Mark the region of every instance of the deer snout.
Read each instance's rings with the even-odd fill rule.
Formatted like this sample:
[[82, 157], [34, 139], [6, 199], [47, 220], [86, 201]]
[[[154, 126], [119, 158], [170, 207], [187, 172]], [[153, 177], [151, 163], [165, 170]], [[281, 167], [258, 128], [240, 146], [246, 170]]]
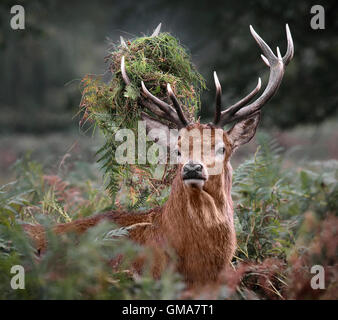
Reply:
[[199, 162], [196, 162], [191, 160], [189, 161], [183, 165], [182, 170], [182, 178], [185, 184], [189, 186], [195, 186], [202, 187], [207, 179], [207, 173], [205, 169], [203, 164]]
[[195, 163], [191, 161], [187, 162], [183, 168], [183, 171], [186, 173], [197, 172], [195, 173], [202, 172], [203, 167], [202, 164], [198, 163]]

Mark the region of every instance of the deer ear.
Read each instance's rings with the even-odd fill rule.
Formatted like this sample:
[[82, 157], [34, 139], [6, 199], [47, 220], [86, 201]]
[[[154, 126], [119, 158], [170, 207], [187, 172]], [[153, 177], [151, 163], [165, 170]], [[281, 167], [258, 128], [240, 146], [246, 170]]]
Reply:
[[239, 146], [249, 142], [254, 136], [260, 120], [260, 112], [257, 113], [257, 114], [252, 117], [248, 119], [243, 120], [235, 124], [232, 128], [228, 130], [227, 134], [229, 138], [232, 145], [233, 150], [234, 150], [239, 147]]

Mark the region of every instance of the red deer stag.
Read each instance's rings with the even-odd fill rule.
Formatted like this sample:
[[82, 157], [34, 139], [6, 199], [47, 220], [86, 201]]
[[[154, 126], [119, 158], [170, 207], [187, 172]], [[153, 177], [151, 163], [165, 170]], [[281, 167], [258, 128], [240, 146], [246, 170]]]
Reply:
[[[261, 86], [260, 78], [255, 89], [240, 101], [222, 111], [221, 97], [222, 93], [220, 84], [215, 71], [214, 76], [216, 88], [216, 109], [213, 123], [203, 124], [196, 122], [190, 124], [183, 112], [179, 102], [168, 84], [167, 89], [172, 105], [159, 99], [150, 93], [142, 82], [143, 95], [140, 99], [140, 105], [159, 117], [176, 125], [180, 132], [176, 148], [179, 157], [184, 141], [190, 143], [191, 131], [199, 132], [199, 142], [210, 147], [211, 152], [196, 157], [193, 148], [188, 147], [188, 153], [179, 162], [176, 176], [173, 181], [169, 198], [163, 207], [140, 213], [113, 211], [55, 226], [53, 230], [57, 233], [73, 232], [81, 233], [105, 219], [112, 221], [121, 226], [140, 225], [130, 230], [130, 238], [139, 243], [154, 248], [154, 260], [153, 275], [159, 277], [167, 261], [166, 248], [174, 249], [177, 257], [177, 269], [189, 284], [200, 284], [215, 281], [223, 268], [230, 263], [236, 248], [236, 237], [233, 219], [233, 205], [231, 196], [232, 168], [229, 161], [232, 154], [237, 147], [250, 141], [254, 135], [260, 118], [260, 110], [276, 92], [282, 80], [286, 66], [292, 58], [294, 53], [293, 41], [288, 25], [286, 25], [287, 51], [283, 58], [277, 46], [277, 57], [250, 25], [250, 32], [263, 52], [262, 59], [271, 70], [266, 90], [254, 101], [249, 103], [259, 91]], [[39, 226], [25, 226], [26, 230], [35, 240], [39, 249], [43, 250], [46, 245], [43, 228]], [[168, 131], [168, 126], [142, 112], [142, 119], [146, 122], [147, 130], [158, 128]], [[125, 67], [124, 56], [121, 61], [121, 72], [126, 85], [130, 82]], [[210, 174], [210, 169], [217, 163], [221, 163], [221, 171], [215, 174]], [[235, 122], [230, 130], [226, 131], [222, 129], [225, 125]], [[206, 131], [210, 132], [207, 138]]]

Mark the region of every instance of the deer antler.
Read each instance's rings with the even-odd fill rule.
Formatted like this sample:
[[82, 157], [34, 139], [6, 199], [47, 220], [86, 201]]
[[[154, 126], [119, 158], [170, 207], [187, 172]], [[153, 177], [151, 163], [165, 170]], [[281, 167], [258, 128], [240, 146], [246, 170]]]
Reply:
[[[143, 92], [147, 99], [143, 97], [139, 97], [139, 103], [146, 108], [161, 118], [163, 118], [173, 123], [180, 129], [188, 125], [188, 122], [183, 113], [182, 109], [169, 84], [167, 84], [167, 90], [170, 98], [173, 103], [174, 107], [156, 97], [150, 93], [142, 81], [141, 83]], [[126, 85], [130, 85], [130, 80], [127, 74], [125, 66], [125, 57], [123, 56], [121, 60], [121, 69], [122, 77]], [[147, 114], [142, 113], [143, 118], [147, 118]]]
[[268, 102], [278, 89], [283, 77], [286, 65], [289, 63], [293, 56], [294, 50], [293, 42], [290, 30], [288, 24], [286, 24], [287, 44], [287, 51], [284, 57], [282, 57], [277, 46], [277, 56], [275, 56], [271, 49], [259, 35], [258, 35], [250, 24], [250, 30], [252, 35], [265, 55], [261, 55], [261, 56], [266, 65], [270, 67], [270, 71], [269, 80], [266, 88], [262, 94], [253, 103], [246, 105], [258, 92], [261, 86], [261, 78], [258, 79], [258, 83], [255, 89], [240, 101], [226, 109], [225, 111], [221, 111], [221, 87], [216, 72], [214, 72], [214, 76], [216, 88], [216, 109], [214, 123], [217, 127], [222, 127], [226, 124], [234, 121], [238, 121], [249, 118], [258, 113], [265, 103]]

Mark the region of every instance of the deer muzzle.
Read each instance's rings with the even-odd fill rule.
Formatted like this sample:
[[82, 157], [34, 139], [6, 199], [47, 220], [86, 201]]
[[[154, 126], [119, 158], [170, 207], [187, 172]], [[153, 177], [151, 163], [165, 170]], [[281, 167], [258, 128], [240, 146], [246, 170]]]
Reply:
[[207, 174], [203, 164], [199, 162], [196, 162], [191, 160], [182, 166], [182, 178], [185, 184], [189, 186], [196, 186], [202, 187], [207, 179]]

